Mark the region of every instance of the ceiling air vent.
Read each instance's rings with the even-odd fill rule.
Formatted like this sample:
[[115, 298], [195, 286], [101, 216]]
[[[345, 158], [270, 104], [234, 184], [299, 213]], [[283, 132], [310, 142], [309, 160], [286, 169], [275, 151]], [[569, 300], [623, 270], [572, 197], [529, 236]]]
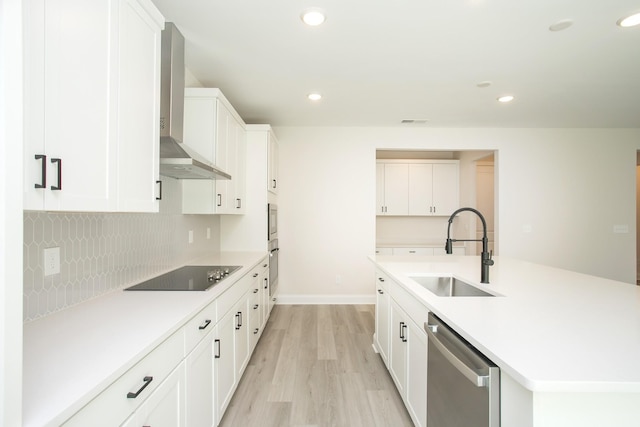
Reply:
[[426, 119], [403, 119], [402, 121], [401, 119], [401, 124], [426, 124], [428, 120]]

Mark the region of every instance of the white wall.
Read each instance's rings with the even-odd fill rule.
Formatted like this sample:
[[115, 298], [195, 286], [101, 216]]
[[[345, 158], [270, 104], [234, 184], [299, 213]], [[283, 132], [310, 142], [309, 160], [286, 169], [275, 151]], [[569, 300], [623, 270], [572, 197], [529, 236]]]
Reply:
[[[496, 150], [497, 212], [499, 254], [635, 284], [635, 233], [635, 179], [636, 151], [640, 146], [640, 129], [518, 129], [340, 128], [283, 127], [274, 129], [280, 142], [280, 224], [279, 233], [281, 250], [280, 291], [283, 295], [373, 295], [372, 265], [366, 258], [375, 252], [375, 150], [380, 148], [446, 150]], [[613, 225], [628, 225], [629, 233], [613, 234]], [[530, 227], [531, 232], [525, 234], [523, 226]]]

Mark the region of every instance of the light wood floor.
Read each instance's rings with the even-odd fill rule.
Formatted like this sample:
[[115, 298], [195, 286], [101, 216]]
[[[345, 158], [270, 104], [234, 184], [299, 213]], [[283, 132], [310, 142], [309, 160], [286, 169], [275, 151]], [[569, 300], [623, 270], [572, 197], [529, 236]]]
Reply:
[[269, 427], [303, 426], [308, 427], [340, 426], [351, 427], [391, 426], [414, 426], [380, 357], [372, 349], [372, 335], [374, 331], [374, 305], [279, 305], [274, 307], [272, 314], [234, 396], [220, 424], [221, 427], [252, 426]]

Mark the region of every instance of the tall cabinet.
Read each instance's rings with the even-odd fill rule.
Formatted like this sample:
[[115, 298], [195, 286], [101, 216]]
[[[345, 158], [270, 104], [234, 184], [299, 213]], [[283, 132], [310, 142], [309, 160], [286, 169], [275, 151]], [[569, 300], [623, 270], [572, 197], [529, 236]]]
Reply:
[[24, 208], [29, 210], [68, 211], [120, 211], [157, 212], [159, 192], [159, 145], [160, 42], [165, 20], [150, 0], [103, 0], [88, 2], [80, 0], [25, 0], [24, 11], [25, 76], [24, 119]]

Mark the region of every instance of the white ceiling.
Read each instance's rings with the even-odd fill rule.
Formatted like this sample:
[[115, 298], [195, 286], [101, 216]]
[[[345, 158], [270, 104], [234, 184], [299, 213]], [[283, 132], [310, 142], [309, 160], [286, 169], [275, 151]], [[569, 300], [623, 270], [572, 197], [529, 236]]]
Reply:
[[[174, 21], [186, 38], [186, 65], [203, 86], [220, 88], [247, 123], [269, 123], [275, 126], [408, 126], [457, 127], [640, 127], [640, 26], [624, 29], [615, 24], [624, 15], [640, 10], [640, 0], [228, 0], [153, 0], [168, 21]], [[310, 6], [324, 9], [328, 20], [320, 27], [306, 27], [299, 18], [302, 11]], [[549, 26], [562, 19], [573, 19], [573, 25], [564, 31], [550, 32]], [[509, 104], [497, 103], [496, 97], [511, 93], [517, 98]], [[402, 119], [428, 119], [427, 124], [400, 125]], [[323, 93], [323, 100], [314, 103], [305, 98], [312, 91]], [[487, 88], [477, 88], [477, 82], [492, 81]]]

